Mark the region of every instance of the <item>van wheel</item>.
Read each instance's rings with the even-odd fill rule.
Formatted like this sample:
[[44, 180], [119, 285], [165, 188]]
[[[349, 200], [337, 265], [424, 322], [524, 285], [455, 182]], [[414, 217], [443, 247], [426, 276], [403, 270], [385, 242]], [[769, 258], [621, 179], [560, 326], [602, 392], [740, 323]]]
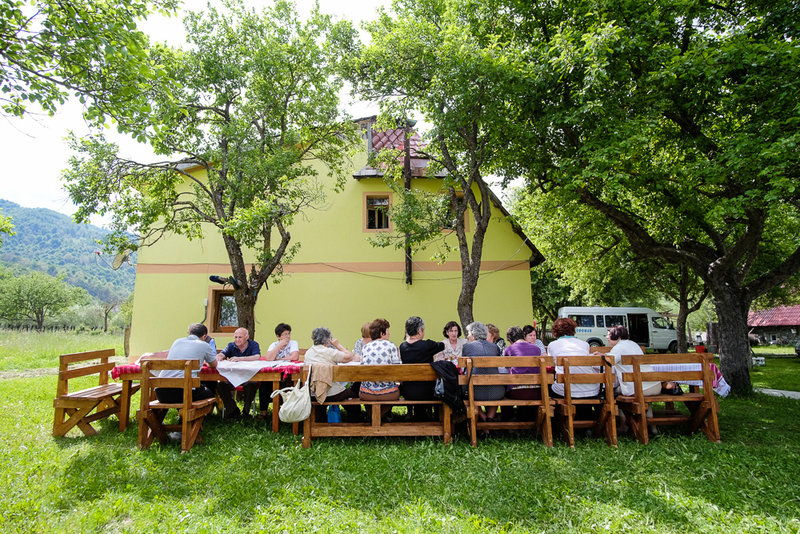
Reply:
[[588, 343], [590, 346], [591, 347], [601, 347], [603, 346], [602, 342], [596, 339], [592, 339], [588, 341]]
[[673, 354], [677, 352], [678, 346], [677, 341], [673, 341], [669, 344], [668, 348], [668, 352]]

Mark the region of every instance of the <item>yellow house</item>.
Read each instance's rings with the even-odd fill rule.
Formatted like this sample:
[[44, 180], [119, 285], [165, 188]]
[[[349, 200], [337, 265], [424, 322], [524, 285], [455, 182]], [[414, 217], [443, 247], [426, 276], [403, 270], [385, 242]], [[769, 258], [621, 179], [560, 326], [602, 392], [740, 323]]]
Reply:
[[[458, 319], [456, 305], [461, 285], [460, 259], [456, 250], [443, 265], [431, 260], [432, 251], [421, 251], [412, 258], [412, 284], [406, 284], [404, 252], [395, 248], [377, 248], [367, 238], [392, 226], [380, 207], [392, 202], [393, 193], [376, 172], [367, 166], [367, 150], [390, 145], [399, 137], [399, 131], [373, 132], [369, 118], [362, 121], [366, 149], [353, 160], [353, 175], [341, 193], [329, 193], [324, 205], [297, 218], [291, 228], [292, 242], [302, 244], [291, 263], [283, 265], [284, 278], [278, 284], [271, 282], [260, 292], [255, 310], [256, 324], [255, 340], [261, 344], [263, 352], [274, 339], [274, 325], [284, 321], [292, 326], [292, 336], [303, 347], [309, 347], [312, 328], [326, 325], [349, 349], [360, 336], [360, 325], [379, 316], [391, 322], [391, 340], [398, 344], [403, 341], [405, 319], [419, 314], [426, 322], [426, 337], [441, 341], [444, 323]], [[232, 288], [209, 281], [209, 275], [229, 276], [231, 272], [222, 238], [212, 230], [201, 240], [190, 241], [181, 236], [168, 236], [138, 252], [130, 346], [131, 357], [169, 347], [174, 339], [185, 335], [188, 323], [204, 322], [220, 349], [231, 340], [236, 315], [230, 311]], [[534, 249], [524, 235], [510, 223], [507, 213], [495, 197], [492, 220], [485, 238], [481, 274], [474, 301], [474, 319], [496, 324], [503, 334], [509, 326], [530, 323], [532, 315], [529, 268]], [[437, 178], [415, 177], [412, 187], [438, 190]], [[457, 248], [455, 234], [445, 236]], [[414, 161], [418, 172], [425, 162]], [[320, 181], [328, 179], [321, 171]]]

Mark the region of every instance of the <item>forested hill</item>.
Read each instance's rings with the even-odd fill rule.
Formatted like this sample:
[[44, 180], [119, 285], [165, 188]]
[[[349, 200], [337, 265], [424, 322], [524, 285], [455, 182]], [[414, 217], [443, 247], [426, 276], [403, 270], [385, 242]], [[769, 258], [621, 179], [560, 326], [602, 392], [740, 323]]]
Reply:
[[[68, 283], [85, 288], [90, 294], [104, 300], [113, 295], [124, 297], [133, 291], [135, 270], [132, 265], [124, 264], [115, 272], [111, 267], [113, 256], [105, 254], [97, 255], [102, 248], [95, 242], [108, 232], [104, 229], [91, 225], [76, 224], [69, 216], [44, 208], [24, 208], [15, 203], [0, 199], [0, 209], [3, 215], [12, 217], [16, 235], [10, 236], [4, 235], [0, 251], [0, 266], [9, 267], [18, 275], [34, 270], [40, 271], [54, 276], [63, 273]], [[135, 254], [129, 262], [135, 263]]]

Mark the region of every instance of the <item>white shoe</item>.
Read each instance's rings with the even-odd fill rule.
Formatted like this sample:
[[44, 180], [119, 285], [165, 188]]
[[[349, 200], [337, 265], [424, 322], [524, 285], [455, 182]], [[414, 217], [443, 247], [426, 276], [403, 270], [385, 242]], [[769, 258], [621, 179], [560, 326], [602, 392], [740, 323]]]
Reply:
[[175, 441], [181, 441], [182, 437], [182, 432], [178, 431], [174, 431], [176, 432], [170, 432], [168, 435], [169, 439]]

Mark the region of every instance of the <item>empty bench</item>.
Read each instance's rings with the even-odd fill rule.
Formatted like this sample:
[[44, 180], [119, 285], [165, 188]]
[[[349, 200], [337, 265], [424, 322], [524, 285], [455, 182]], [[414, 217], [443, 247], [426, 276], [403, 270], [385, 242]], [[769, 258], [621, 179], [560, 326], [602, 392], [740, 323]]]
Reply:
[[[53, 404], [55, 411], [53, 429], [53, 436], [65, 436], [75, 425], [87, 436], [97, 434], [96, 430], [91, 426], [91, 422], [122, 412], [119, 397], [122, 392], [122, 384], [109, 383], [109, 373], [115, 364], [108, 359], [116, 354], [114, 348], [78, 353], [60, 355], [57, 391]], [[78, 391], [70, 392], [69, 381], [76, 378], [98, 374], [98, 385]], [[131, 394], [139, 389], [138, 385], [133, 387]]]
[[[310, 417], [303, 422], [303, 434], [302, 443], [304, 448], [310, 447], [312, 439], [322, 437], [418, 436], [429, 436], [442, 437], [445, 444], [451, 441], [451, 408], [440, 400], [426, 400], [416, 401], [401, 399], [394, 401], [365, 401], [355, 398], [350, 400], [320, 403], [312, 402], [312, 412]], [[338, 365], [333, 367], [333, 381], [340, 382], [385, 381], [401, 382], [408, 381], [435, 381], [438, 375], [429, 364], [404, 364], [402, 365]], [[371, 422], [348, 422], [332, 423], [316, 421], [314, 407], [331, 405], [365, 405], [371, 416]], [[386, 405], [395, 406], [427, 405], [439, 407], [439, 419], [434, 421], [401, 421], [383, 422], [381, 416], [381, 408]], [[302, 379], [304, 384], [308, 377], [308, 367], [302, 369]]]

